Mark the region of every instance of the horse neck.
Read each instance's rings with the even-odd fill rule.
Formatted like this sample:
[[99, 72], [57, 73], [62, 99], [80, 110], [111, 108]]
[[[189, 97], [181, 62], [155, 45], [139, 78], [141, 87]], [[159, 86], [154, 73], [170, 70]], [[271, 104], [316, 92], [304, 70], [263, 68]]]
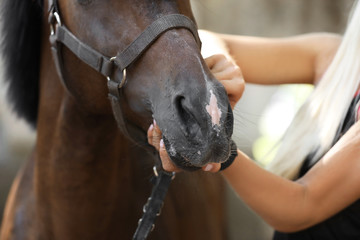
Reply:
[[[111, 114], [105, 115], [90, 114], [82, 110], [75, 100], [63, 88], [56, 74], [55, 66], [51, 64], [41, 68], [40, 98], [37, 139], [35, 151], [35, 193], [38, 222], [42, 224], [42, 233], [46, 232], [67, 238], [67, 232], [76, 226], [79, 232], [87, 232], [93, 236], [109, 231], [110, 223], [103, 227], [99, 227], [99, 220], [111, 222], [126, 221], [129, 214], [123, 214], [132, 210], [131, 206], [135, 204], [133, 199], [144, 199], [144, 196], [137, 196], [131, 188], [145, 188], [141, 184], [136, 186], [136, 178], [147, 178], [138, 174], [139, 162], [140, 157], [147, 159], [150, 157], [141, 151], [124, 137], [117, 128], [115, 120]], [[51, 62], [50, 52], [44, 53], [42, 62]], [[120, 210], [122, 214], [114, 214]], [[139, 209], [141, 206], [132, 206]], [[143, 190], [142, 194], [147, 194]], [[126, 218], [121, 220], [117, 218]]]
[[[120, 157], [125, 162], [124, 154], [127, 150], [130, 143], [117, 129], [116, 123], [112, 114], [92, 114], [85, 111], [65, 88], [61, 82], [52, 59], [48, 38], [49, 34], [46, 23], [42, 39], [43, 44], [41, 57], [39, 110], [37, 126], [37, 139], [36, 150], [39, 161], [45, 161], [43, 164], [48, 167], [70, 167], [79, 166], [79, 172], [83, 168], [94, 168], [107, 165], [118, 164]], [[72, 167], [72, 171], [77, 170]]]

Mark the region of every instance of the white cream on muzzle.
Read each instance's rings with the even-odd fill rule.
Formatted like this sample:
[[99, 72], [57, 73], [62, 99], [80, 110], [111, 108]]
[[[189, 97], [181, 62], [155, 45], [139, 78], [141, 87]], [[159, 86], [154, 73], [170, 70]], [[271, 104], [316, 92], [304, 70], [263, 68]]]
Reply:
[[221, 111], [218, 106], [218, 102], [216, 97], [212, 90], [210, 90], [210, 101], [208, 105], [206, 105], [206, 109], [211, 118], [212, 122], [212, 126], [216, 125], [220, 126], [220, 121], [222, 112]]

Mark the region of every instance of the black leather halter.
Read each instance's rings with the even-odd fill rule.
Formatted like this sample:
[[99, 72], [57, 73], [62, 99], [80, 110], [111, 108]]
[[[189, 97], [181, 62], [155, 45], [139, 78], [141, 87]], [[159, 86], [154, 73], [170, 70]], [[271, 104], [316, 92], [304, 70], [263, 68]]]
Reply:
[[[63, 68], [62, 47], [65, 46], [75, 54], [78, 58], [104, 76], [107, 80], [107, 84], [109, 92], [108, 96], [112, 106], [113, 113], [119, 128], [124, 135], [131, 139], [126, 126], [122, 110], [120, 101], [122, 94], [122, 88], [126, 82], [126, 71], [127, 67], [137, 60], [159, 37], [163, 33], [171, 29], [178, 28], [184, 28], [189, 30], [193, 35], [200, 48], [201, 44], [197, 31], [197, 26], [186, 16], [179, 14], [166, 15], [156, 20], [149, 26], [129, 45], [117, 55], [112, 57], [106, 56], [83, 43], [62, 24], [57, 0], [48, 0], [48, 6], [50, 30], [50, 37], [51, 49], [58, 74], [66, 89], [66, 81], [64, 81]], [[132, 239], [141, 240], [146, 239], [148, 235], [154, 227], [155, 218], [159, 215], [166, 193], [171, 181], [175, 175], [164, 171], [159, 171], [154, 167], [155, 178], [154, 185], [151, 195], [143, 209], [144, 213], [143, 217], [139, 220], [139, 224]]]
[[122, 93], [122, 88], [126, 82], [126, 71], [127, 67], [137, 60], [160, 36], [162, 33], [175, 28], [184, 28], [189, 30], [193, 35], [200, 48], [201, 48], [201, 42], [197, 32], [197, 26], [186, 16], [179, 14], [174, 14], [166, 15], [156, 20], [149, 26], [130, 44], [123, 50], [119, 52], [116, 56], [106, 56], [87, 45], [82, 42], [75, 36], [62, 24], [57, 0], [48, 0], [49, 21], [51, 34], [50, 37], [51, 49], [58, 74], [66, 89], [66, 82], [63, 75], [63, 62], [61, 50], [63, 45], [73, 52], [79, 59], [106, 77], [109, 92], [108, 96], [111, 103], [115, 119], [119, 128], [124, 135], [132, 140], [129, 133], [122, 113], [120, 101]]

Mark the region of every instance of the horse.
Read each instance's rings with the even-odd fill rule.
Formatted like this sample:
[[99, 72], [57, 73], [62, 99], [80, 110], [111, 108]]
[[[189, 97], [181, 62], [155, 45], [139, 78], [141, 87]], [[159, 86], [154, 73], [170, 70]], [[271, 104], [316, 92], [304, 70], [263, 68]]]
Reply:
[[[129, 66], [106, 77], [87, 64], [66, 45], [54, 43], [61, 48], [58, 59], [52, 55], [54, 44], [49, 41], [49, 37], [55, 34], [59, 26], [65, 26], [85, 47], [101, 53], [109, 64], [145, 30], [160, 18], [179, 13], [195, 22], [189, 0], [58, 0], [56, 9], [44, 0], [3, 0], [3, 40], [2, 47], [9, 100], [18, 116], [23, 118], [36, 129], [37, 137], [34, 149], [14, 181], [8, 197], [0, 233], [0, 240], [22, 239], [131, 239], [142, 213], [143, 206], [151, 190], [152, 167], [159, 164], [158, 154], [147, 142], [146, 131], [154, 119], [162, 131], [166, 148], [175, 164], [186, 171], [177, 174], [167, 194], [161, 214], [156, 221], [156, 226], [149, 239], [202, 239], [211, 240], [226, 239], [224, 184], [221, 176], [194, 171], [209, 162], [225, 161], [230, 155], [233, 118], [225, 89], [212, 75], [201, 55], [194, 33], [183, 27], [174, 27], [163, 32]], [[116, 91], [121, 93], [121, 98], [109, 102], [108, 83], [119, 78], [122, 84]], [[112, 105], [115, 101], [120, 114], [114, 117]], [[215, 104], [216, 116], [209, 109], [210, 101]], [[116, 120], [121, 117], [121, 124]]]

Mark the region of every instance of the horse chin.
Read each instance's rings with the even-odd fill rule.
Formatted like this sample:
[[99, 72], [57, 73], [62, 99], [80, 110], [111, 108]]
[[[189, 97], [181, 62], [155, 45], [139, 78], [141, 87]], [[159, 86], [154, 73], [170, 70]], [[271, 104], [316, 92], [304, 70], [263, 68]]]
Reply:
[[195, 171], [201, 169], [201, 167], [193, 165], [191, 162], [174, 150], [173, 147], [166, 137], [163, 137], [164, 144], [166, 149], [169, 154], [169, 156], [172, 161], [177, 167], [187, 171]]

